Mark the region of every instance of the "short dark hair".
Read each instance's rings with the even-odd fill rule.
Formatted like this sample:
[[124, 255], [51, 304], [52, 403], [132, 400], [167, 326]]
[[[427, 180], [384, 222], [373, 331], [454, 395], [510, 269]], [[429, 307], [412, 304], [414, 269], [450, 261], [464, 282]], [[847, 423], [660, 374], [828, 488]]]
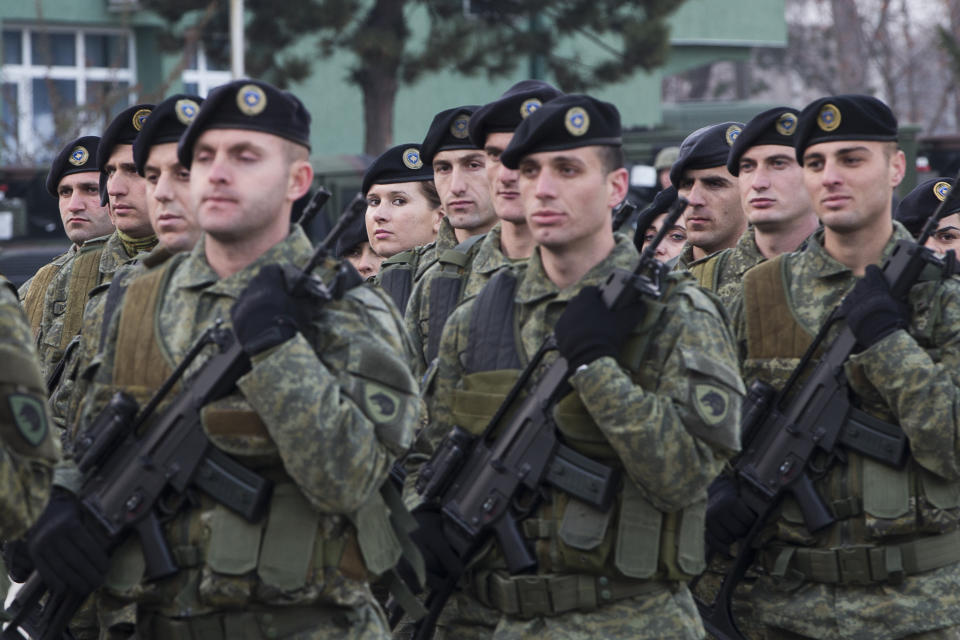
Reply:
[[436, 209], [440, 208], [442, 203], [433, 180], [421, 180], [419, 183], [421, 192], [427, 199], [432, 209]]
[[605, 173], [610, 173], [625, 166], [625, 156], [622, 146], [603, 145], [598, 147], [598, 155]]

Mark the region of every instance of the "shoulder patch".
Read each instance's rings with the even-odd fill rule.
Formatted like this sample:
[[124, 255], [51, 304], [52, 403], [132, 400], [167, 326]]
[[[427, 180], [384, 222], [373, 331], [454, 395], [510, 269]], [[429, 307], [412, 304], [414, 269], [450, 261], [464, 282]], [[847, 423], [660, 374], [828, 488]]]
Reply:
[[384, 385], [368, 380], [364, 384], [363, 396], [367, 414], [377, 423], [381, 424], [393, 422], [398, 416], [401, 405], [401, 401], [396, 392]]
[[695, 407], [698, 414], [704, 422], [710, 426], [715, 426], [724, 421], [728, 414], [730, 402], [729, 393], [721, 387], [716, 385], [702, 383], [695, 385], [694, 391]]
[[8, 396], [9, 407], [17, 430], [27, 443], [35, 447], [40, 445], [46, 437], [48, 432], [48, 426], [43, 404], [36, 396], [25, 394], [15, 393]]

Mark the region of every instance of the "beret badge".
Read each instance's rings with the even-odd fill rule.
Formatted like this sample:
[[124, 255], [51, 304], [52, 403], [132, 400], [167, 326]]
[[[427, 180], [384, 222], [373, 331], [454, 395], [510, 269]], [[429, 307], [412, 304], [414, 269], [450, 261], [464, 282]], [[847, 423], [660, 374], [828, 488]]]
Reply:
[[423, 167], [423, 163], [418, 149], [414, 147], [411, 147], [404, 150], [402, 156], [402, 162], [408, 169], [417, 170]]
[[566, 113], [564, 119], [564, 123], [567, 130], [571, 135], [579, 137], [587, 133], [589, 129], [590, 123], [589, 115], [586, 110], [581, 107], [572, 107]]
[[147, 118], [151, 113], [151, 109], [139, 109], [133, 114], [132, 119], [132, 125], [137, 132], [141, 130]]
[[468, 128], [470, 120], [470, 114], [461, 114], [452, 121], [450, 127], [450, 132], [455, 138], [464, 139], [468, 137], [469, 133]]
[[783, 136], [791, 136], [796, 132], [798, 120], [797, 116], [790, 112], [785, 112], [776, 120], [775, 128], [778, 133]]
[[732, 146], [742, 131], [742, 128], [738, 125], [730, 125], [725, 132], [725, 140], [728, 146]]
[[947, 182], [943, 181], [938, 181], [933, 187], [933, 192], [940, 202], [944, 202], [951, 189], [951, 185]]
[[521, 104], [520, 111], [521, 117], [525, 119], [542, 106], [542, 102], [536, 98], [531, 98], [526, 100]]
[[180, 99], [175, 103], [174, 111], [178, 121], [185, 125], [189, 126], [196, 116], [199, 110], [199, 106], [195, 101], [188, 99]]
[[828, 103], [823, 106], [820, 111], [817, 118], [817, 124], [823, 131], [830, 132], [834, 131], [840, 126], [841, 120], [841, 114], [838, 108], [834, 105]]
[[241, 87], [237, 93], [237, 105], [239, 110], [244, 114], [251, 117], [256, 116], [263, 112], [267, 105], [267, 99], [263, 90], [255, 84], [248, 84]]
[[89, 158], [89, 152], [84, 146], [77, 146], [70, 153], [68, 160], [71, 165], [79, 167], [86, 163]]

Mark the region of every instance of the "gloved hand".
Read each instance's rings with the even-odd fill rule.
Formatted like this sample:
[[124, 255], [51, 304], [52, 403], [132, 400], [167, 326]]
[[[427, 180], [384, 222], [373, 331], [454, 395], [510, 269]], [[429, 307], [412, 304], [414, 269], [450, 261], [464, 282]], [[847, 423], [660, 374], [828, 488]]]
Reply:
[[110, 558], [105, 550], [85, 527], [81, 515], [79, 501], [69, 492], [55, 490], [46, 508], [33, 528], [33, 534], [27, 542], [31, 559], [44, 582], [51, 591], [69, 590], [79, 594], [91, 593], [102, 584], [109, 568]]
[[3, 560], [7, 570], [8, 575], [13, 582], [20, 583], [25, 582], [34, 569], [34, 564], [30, 557], [27, 543], [24, 538], [11, 540], [4, 543], [2, 548]]
[[246, 353], [252, 356], [291, 339], [299, 331], [298, 313], [299, 303], [287, 289], [286, 279], [280, 265], [272, 264], [266, 266], [253, 278], [234, 304], [231, 310], [231, 316], [237, 338]]
[[717, 477], [708, 488], [708, 503], [706, 517], [706, 540], [708, 548], [720, 553], [727, 554], [731, 544], [748, 533], [758, 517], [756, 513], [741, 500], [735, 479], [725, 474]]
[[641, 298], [637, 298], [624, 307], [614, 311], [607, 308], [601, 297], [600, 290], [594, 286], [586, 286], [567, 305], [556, 324], [554, 331], [559, 352], [568, 362], [572, 369], [605, 356], [616, 357], [631, 331], [640, 323], [647, 307]]
[[909, 320], [909, 306], [904, 302], [894, 298], [880, 268], [875, 265], [871, 265], [866, 268], [864, 277], [854, 286], [841, 303], [840, 313], [846, 317], [848, 325], [861, 346], [866, 349], [896, 330], [906, 328]]
[[420, 527], [411, 533], [411, 538], [420, 550], [425, 563], [427, 587], [432, 590], [441, 588], [449, 577], [462, 573], [464, 566], [461, 560], [444, 536], [443, 531], [443, 516], [436, 507], [428, 506], [421, 506], [414, 510], [413, 514]]

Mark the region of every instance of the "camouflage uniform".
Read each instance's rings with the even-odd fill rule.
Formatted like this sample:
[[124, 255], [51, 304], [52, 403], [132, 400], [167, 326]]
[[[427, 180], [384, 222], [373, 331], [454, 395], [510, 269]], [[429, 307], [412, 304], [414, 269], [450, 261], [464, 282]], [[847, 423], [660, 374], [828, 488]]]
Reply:
[[[380, 271], [374, 278], [374, 283], [383, 286], [384, 276], [397, 269], [409, 269], [411, 273], [410, 287], [414, 286], [420, 280], [430, 267], [436, 264], [439, 253], [456, 247], [458, 243], [454, 230], [448, 219], [444, 217], [441, 222], [438, 232], [437, 239], [433, 242], [404, 251], [389, 258], [382, 263]], [[394, 300], [401, 312], [405, 309], [410, 293], [408, 292], [406, 300]], [[393, 291], [390, 296], [396, 295]]]
[[[544, 503], [520, 527], [537, 554], [539, 574], [510, 578], [498, 547], [482, 555], [471, 568], [438, 622], [443, 637], [541, 638], [545, 636], [569, 638], [617, 637], [647, 639], [703, 637], [703, 629], [684, 579], [704, 569], [702, 520], [707, 486], [739, 443], [738, 424], [742, 385], [736, 373], [732, 338], [713, 299], [695, 287], [687, 274], [670, 274], [662, 301], [648, 303], [648, 312], [623, 349], [622, 363], [605, 356], [583, 367], [569, 379], [575, 392], [560, 401], [554, 412], [565, 443], [602, 462], [623, 468], [625, 477], [610, 513], [584, 516], [582, 503], [562, 492], [543, 486]], [[456, 424], [476, 434], [485, 427], [519, 374], [519, 370], [468, 372], [463, 362], [475, 307], [481, 309], [486, 292], [455, 310], [444, 328], [436, 376], [428, 397], [432, 419], [425, 437], [435, 444]], [[521, 347], [519, 357], [525, 362], [543, 343], [568, 302], [584, 286], [601, 284], [613, 268], [633, 269], [638, 256], [631, 242], [621, 237], [610, 255], [588, 272], [576, 285], [560, 290], [546, 277], [537, 251], [518, 275], [513, 317]], [[554, 587], [569, 579], [579, 582], [575, 604], [557, 608]], [[493, 596], [495, 584], [519, 590], [519, 609], [511, 611]], [[570, 523], [598, 525], [585, 543], [567, 535]], [[712, 412], [702, 398], [704, 388], [716, 390], [720, 413]], [[539, 598], [524, 594], [531, 583], [548, 591]], [[689, 526], [683, 542], [676, 536], [678, 520]], [[645, 570], [639, 570], [631, 551], [644, 555]], [[534, 378], [557, 356], [551, 351]]]
[[[166, 536], [182, 570], [170, 578], [151, 583], [141, 581], [143, 561], [134, 541], [116, 551], [105, 589], [112, 598], [138, 602], [137, 627], [140, 638], [207, 637], [204, 624], [220, 630], [213, 637], [380, 638], [388, 635], [384, 620], [368, 589], [369, 552], [383, 542], [386, 515], [378, 491], [396, 455], [408, 445], [417, 411], [416, 387], [402, 355], [402, 326], [397, 313], [378, 290], [364, 286], [352, 289], [343, 299], [325, 305], [304, 333], [253, 358], [253, 369], [238, 380], [238, 392], [204, 407], [204, 427], [214, 444], [275, 482], [269, 516], [253, 525], [202, 495], [197, 507], [181, 513], [165, 525]], [[107, 341], [88, 369], [93, 379], [80, 410], [82, 424], [87, 426], [115, 388], [124, 387], [142, 402], [154, 391], [166, 372], [143, 371], [124, 350], [123, 334], [145, 311], [137, 302], [144, 283], [158, 282], [163, 292], [156, 302], [156, 313], [140, 322], [157, 330], [135, 333], [137, 347], [155, 340], [153, 369], [172, 370], [203, 330], [222, 318], [229, 326], [231, 306], [249, 282], [267, 263], [305, 264], [313, 249], [300, 227], [238, 274], [220, 280], [206, 261], [202, 242], [189, 254], [180, 254], [129, 282], [122, 305], [110, 321]], [[321, 266], [315, 274], [328, 281], [333, 272]], [[202, 356], [189, 368], [188, 376], [206, 359]]]
[[[769, 539], [760, 551], [759, 577], [744, 602], [760, 623], [811, 637], [874, 640], [902, 638], [960, 624], [960, 564], [948, 560], [956, 551], [949, 534], [956, 535], [960, 516], [960, 461], [957, 450], [960, 355], [960, 280], [922, 280], [909, 293], [910, 329], [895, 331], [871, 347], [851, 356], [845, 368], [851, 388], [864, 410], [888, 422], [898, 423], [910, 440], [911, 458], [902, 472], [847, 451], [847, 464], [836, 464], [815, 486], [838, 517], [838, 522], [812, 535], [805, 529], [797, 504], [788, 497], [769, 527]], [[782, 278], [790, 312], [810, 339], [857, 280], [852, 271], [832, 258], [823, 248], [823, 230], [810, 237], [804, 250], [783, 256], [759, 269], [785, 264], [774, 277]], [[798, 357], [751, 358], [747, 348], [749, 310], [746, 302], [753, 293], [746, 283], [742, 295], [733, 301], [732, 312], [745, 382], [759, 378], [781, 388], [798, 362]], [[837, 548], [837, 573], [861, 583], [828, 581], [797, 564], [809, 557], [830, 558]], [[892, 235], [883, 252], [887, 257], [897, 241], [911, 236], [895, 221]], [[918, 544], [940, 539], [951, 548], [934, 553], [920, 551]], [[940, 568], [910, 572], [910, 563], [922, 560], [921, 555]], [[828, 342], [838, 332], [839, 323], [828, 335]], [[862, 559], [859, 553], [870, 554], [869, 563]]]
[[40, 372], [29, 326], [20, 307], [15, 288], [0, 275], [0, 362], [0, 421], [0, 488], [0, 539], [11, 540], [21, 535], [39, 516], [49, 496], [53, 464], [59, 455], [49, 427], [50, 421], [46, 405], [45, 386]]
[[689, 269], [701, 286], [715, 293], [727, 309], [734, 298], [739, 294], [742, 277], [749, 269], [767, 260], [757, 246], [755, 238], [755, 228], [751, 226], [741, 237], [734, 248], [723, 250], [689, 265]]
[[[34, 336], [38, 335], [42, 316], [42, 308], [44, 293], [50, 281], [66, 262], [74, 258], [80, 246], [74, 244], [64, 253], [56, 257], [49, 263], [42, 267], [18, 288], [18, 297], [25, 310], [31, 330]], [[31, 290], [36, 281], [38, 284], [40, 279], [46, 281], [46, 285], [42, 286], [43, 292], [36, 290], [31, 294]], [[49, 270], [49, 279], [41, 275], [45, 270]]]

